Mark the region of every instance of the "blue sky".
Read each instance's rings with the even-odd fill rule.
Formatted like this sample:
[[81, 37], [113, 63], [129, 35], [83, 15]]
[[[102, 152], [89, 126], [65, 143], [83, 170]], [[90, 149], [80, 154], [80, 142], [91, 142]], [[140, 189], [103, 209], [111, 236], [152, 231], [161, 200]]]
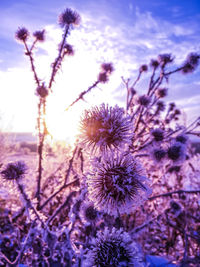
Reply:
[[[17, 27], [26, 26], [30, 32], [45, 28], [47, 35], [47, 41], [39, 47], [36, 54], [37, 58], [36, 65], [42, 79], [47, 80], [51, 63], [56, 55], [57, 44], [60, 40], [62, 32], [57, 23], [57, 16], [67, 7], [74, 9], [80, 14], [82, 19], [80, 27], [74, 29], [69, 37], [69, 41], [75, 48], [75, 56], [63, 65], [62, 71], [58, 75], [54, 89], [55, 95], [49, 100], [50, 106], [51, 127], [64, 131], [62, 127], [67, 119], [63, 113], [64, 107], [71, 103], [80, 92], [88, 88], [95, 80], [99, 71], [99, 67], [102, 62], [113, 62], [115, 71], [108, 84], [99, 88], [93, 93], [86, 97], [87, 103], [83, 102], [68, 115], [74, 117], [75, 112], [79, 117], [80, 111], [86, 107], [89, 102], [98, 103], [105, 101], [112, 105], [116, 103], [123, 106], [126, 92], [121, 83], [121, 76], [134, 79], [137, 74], [138, 67], [163, 53], [171, 53], [176, 56], [175, 62], [177, 65], [182, 63], [189, 52], [200, 52], [200, 0], [173, 0], [169, 1], [157, 0], [100, 0], [96, 1], [88, 0], [77, 0], [69, 1], [59, 0], [55, 1], [23, 0], [0, 0], [0, 78], [1, 82], [0, 97], [0, 113], [2, 126], [13, 131], [33, 131], [36, 125], [37, 109], [37, 99], [34, 93], [35, 89], [28, 60], [23, 54], [23, 46], [15, 41], [14, 36]], [[200, 81], [199, 68], [195, 73], [183, 76], [179, 74], [172, 77], [168, 86], [170, 90], [167, 101], [176, 101], [177, 105], [186, 113], [189, 121], [199, 115], [200, 107]], [[141, 92], [145, 92], [144, 83], [141, 83], [140, 88]]]

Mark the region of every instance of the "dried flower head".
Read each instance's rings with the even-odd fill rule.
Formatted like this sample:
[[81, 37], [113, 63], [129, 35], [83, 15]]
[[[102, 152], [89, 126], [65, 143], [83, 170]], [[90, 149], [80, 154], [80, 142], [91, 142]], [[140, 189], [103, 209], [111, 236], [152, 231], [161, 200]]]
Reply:
[[18, 180], [24, 177], [25, 174], [27, 170], [27, 168], [26, 164], [22, 161], [18, 161], [14, 163], [9, 163], [3, 171], [1, 171], [1, 175], [2, 175], [4, 179], [9, 180]]
[[168, 89], [166, 88], [159, 88], [156, 93], [158, 94], [156, 95], [160, 98], [166, 97], [167, 95]]
[[190, 53], [187, 57], [187, 58], [183, 66], [182, 71], [183, 74], [191, 73], [192, 72], [198, 67], [200, 59], [200, 55], [196, 53]]
[[167, 64], [172, 62], [173, 60], [172, 55], [170, 54], [162, 54], [158, 56], [158, 62], [162, 65], [160, 66], [165, 66]]
[[58, 19], [59, 24], [63, 27], [71, 25], [79, 25], [80, 21], [80, 16], [77, 12], [72, 10], [69, 8], [68, 8], [63, 12], [61, 13]]
[[175, 143], [169, 147], [167, 152], [168, 158], [175, 162], [185, 159], [185, 147], [182, 143], [178, 142]]
[[188, 140], [188, 136], [184, 134], [181, 134], [176, 137], [176, 141], [182, 143], [182, 144], [186, 144]]
[[97, 210], [94, 206], [93, 202], [89, 201], [87, 201], [81, 205], [80, 208], [80, 215], [83, 220], [84, 221], [89, 222], [93, 222], [97, 220], [99, 214]]
[[38, 41], [43, 42], [45, 39], [45, 30], [41, 30], [43, 31], [35, 31], [33, 34], [33, 35]]
[[160, 148], [157, 148], [153, 150], [152, 153], [153, 159], [158, 162], [160, 162], [164, 159], [166, 155], [166, 151], [164, 149]]
[[64, 47], [64, 54], [66, 55], [73, 56], [74, 54], [73, 46], [69, 44], [65, 44]]
[[89, 194], [89, 198], [94, 202], [95, 207], [99, 210], [106, 212], [111, 215], [118, 216], [118, 214], [130, 213], [140, 205], [147, 198], [150, 193], [150, 190], [148, 186], [148, 179], [144, 175], [144, 171], [140, 164], [135, 159], [131, 154], [123, 153], [118, 152], [120, 151], [113, 151], [105, 155], [100, 161], [98, 158], [93, 160], [92, 165], [93, 167], [91, 171], [88, 175], [87, 180]]
[[143, 256], [136, 242], [134, 242], [129, 234], [121, 229], [118, 230], [114, 228], [110, 229], [106, 228], [103, 232], [101, 231], [97, 233], [97, 238], [93, 240], [93, 248], [87, 253], [85, 261], [83, 263], [83, 267], [104, 267], [102, 266], [111, 267], [144, 267], [145, 265]]
[[139, 70], [140, 72], [144, 72], [148, 71], [148, 66], [145, 64], [144, 64], [140, 66]]
[[114, 70], [112, 63], [103, 63], [101, 66], [103, 72], [105, 72], [111, 74]]
[[20, 41], [27, 41], [27, 40], [29, 36], [30, 35], [28, 30], [24, 27], [20, 28], [16, 31], [15, 36], [15, 38]]
[[162, 111], [166, 110], [165, 109], [165, 103], [163, 101], [159, 101], [155, 104], [157, 105], [157, 112]]
[[48, 90], [44, 84], [42, 84], [42, 85], [37, 87], [36, 91], [37, 95], [43, 98], [47, 97], [48, 95]]
[[146, 95], [143, 95], [138, 98], [138, 103], [143, 106], [148, 106], [151, 100], [151, 98], [150, 97]]
[[108, 74], [105, 72], [100, 72], [98, 76], [98, 81], [102, 83], [104, 83], [108, 82]]
[[164, 133], [162, 129], [156, 128], [158, 129], [153, 129], [151, 133], [154, 138], [155, 141], [162, 141], [164, 138]]
[[129, 117], [125, 116], [124, 109], [117, 106], [113, 107], [109, 107], [103, 104], [99, 107], [94, 107], [90, 110], [86, 110], [81, 120], [81, 130], [82, 134], [81, 136], [84, 144], [88, 144], [88, 146], [92, 146], [92, 149], [96, 148], [101, 151], [105, 151], [113, 147], [118, 149], [122, 145], [130, 141], [133, 134], [131, 132], [132, 125]]
[[158, 60], [156, 60], [152, 59], [150, 63], [150, 66], [156, 69], [159, 65], [159, 64]]

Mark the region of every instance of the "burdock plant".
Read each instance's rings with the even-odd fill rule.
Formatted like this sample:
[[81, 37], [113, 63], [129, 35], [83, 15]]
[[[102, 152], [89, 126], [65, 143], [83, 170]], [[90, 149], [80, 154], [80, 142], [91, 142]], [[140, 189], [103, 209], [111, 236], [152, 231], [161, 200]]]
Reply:
[[[80, 141], [76, 143], [67, 167], [62, 165], [51, 174], [41, 188], [44, 167], [43, 160], [46, 137], [49, 133], [46, 123], [46, 108], [48, 97], [52, 92], [56, 76], [60, 69], [65, 58], [74, 55], [74, 47], [67, 42], [69, 34], [80, 22], [80, 17], [77, 12], [67, 8], [59, 15], [58, 22], [63, 32], [62, 38], [58, 45], [58, 53], [52, 64], [49, 80], [45, 81], [39, 77], [34, 60], [34, 52], [38, 42], [45, 42], [45, 30], [35, 31], [32, 36], [28, 29], [22, 27], [17, 30], [15, 37], [25, 46], [25, 54], [29, 59], [36, 86], [35, 94], [38, 98], [38, 116], [37, 120], [38, 138], [38, 170], [36, 182], [36, 193], [26, 195], [23, 179], [26, 174], [26, 165], [20, 161], [10, 163], [1, 169], [0, 174], [2, 178], [8, 182], [13, 181], [16, 185], [24, 201], [24, 206], [11, 221], [17, 227], [18, 249], [14, 258], [9, 255], [9, 243], [5, 246], [0, 243], [0, 260], [4, 266], [17, 266], [22, 263], [28, 266], [84, 266], [141, 267], [146, 266], [145, 260], [134, 238], [138, 240], [147, 254], [172, 254], [173, 258], [187, 265], [191, 260], [199, 263], [198, 250], [199, 235], [198, 230], [199, 217], [197, 213], [199, 205], [198, 198], [194, 198], [200, 190], [184, 190], [183, 186], [187, 176], [187, 172], [181, 171], [185, 164], [191, 171], [190, 178], [196, 179], [198, 170], [189, 159], [193, 156], [187, 148], [189, 144], [188, 134], [200, 136], [198, 129], [200, 124], [198, 118], [188, 126], [180, 126], [179, 119], [181, 113], [174, 103], [167, 105], [162, 101], [169, 91], [164, 84], [169, 81], [169, 77], [175, 73], [181, 72], [185, 74], [196, 71], [200, 60], [198, 53], [191, 53], [180, 67], [169, 68], [175, 59], [171, 54], [160, 54], [157, 59], [152, 59], [149, 64], [142, 64], [135, 80], [121, 78], [127, 92], [125, 109], [118, 106], [113, 107], [103, 103], [99, 106], [94, 106], [84, 112], [80, 121]], [[112, 63], [103, 63], [94, 83], [84, 91], [80, 93], [67, 109], [74, 105], [99, 84], [107, 83], [114, 69]], [[148, 75], [149, 82], [146, 92], [137, 90], [138, 83], [144, 75]], [[168, 197], [175, 198], [175, 196], [180, 199], [170, 203], [181, 203], [178, 207], [168, 203]], [[35, 216], [28, 217], [23, 213], [31, 208]], [[171, 217], [173, 209], [179, 209], [180, 205], [182, 211]], [[191, 203], [187, 201], [186, 194], [194, 196]], [[150, 183], [153, 187], [154, 196], [150, 196]], [[190, 211], [186, 209], [188, 203], [192, 206]], [[54, 176], [59, 176], [54, 189], [55, 182]], [[196, 253], [197, 257], [192, 257], [191, 253]], [[166, 239], [166, 231], [170, 236]], [[174, 182], [174, 191], [171, 189]]]

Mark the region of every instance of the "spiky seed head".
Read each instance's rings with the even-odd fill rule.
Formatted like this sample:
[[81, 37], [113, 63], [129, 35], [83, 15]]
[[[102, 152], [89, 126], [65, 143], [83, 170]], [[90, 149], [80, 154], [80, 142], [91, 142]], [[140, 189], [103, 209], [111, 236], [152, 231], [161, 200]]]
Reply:
[[143, 255], [140, 250], [138, 245], [132, 239], [129, 234], [121, 229], [118, 230], [114, 228], [110, 229], [106, 228], [103, 232], [101, 231], [97, 233], [97, 238], [93, 240], [93, 247], [86, 255], [85, 259], [83, 263], [83, 267], [99, 267], [103, 266], [110, 267], [145, 267]]
[[98, 76], [98, 81], [102, 83], [104, 83], [108, 82], [108, 74], [105, 72], [100, 72]]
[[146, 107], [147, 106], [148, 106], [151, 100], [149, 96], [145, 95], [143, 95], [138, 98], [138, 103], [141, 105]]
[[23, 42], [27, 41], [27, 39], [28, 39], [30, 35], [28, 30], [24, 27], [22, 27], [18, 29], [15, 34], [15, 38], [20, 41], [24, 41]]
[[152, 151], [152, 156], [155, 161], [160, 162], [164, 159], [166, 155], [166, 151], [164, 149], [160, 148], [157, 148]]
[[40, 30], [42, 31], [35, 31], [33, 34], [33, 35], [36, 39], [37, 40], [41, 42], [45, 41], [45, 30]]
[[6, 168], [0, 172], [3, 178], [9, 181], [14, 180], [18, 180], [24, 177], [25, 174], [27, 170], [27, 168], [26, 164], [22, 161], [18, 161], [16, 162], [7, 164]]
[[92, 162], [92, 168], [91, 172], [87, 175], [87, 180], [89, 195], [90, 200], [93, 201], [95, 206], [98, 210], [106, 212], [111, 215], [118, 216], [118, 214], [130, 213], [143, 203], [150, 193], [149, 183], [147, 178], [144, 175], [144, 170], [139, 163], [131, 154], [128, 154], [117, 151], [112, 151], [106, 154], [101, 160], [95, 158]]
[[44, 84], [42, 84], [42, 85], [37, 87], [36, 92], [37, 95], [43, 98], [47, 97], [49, 92], [48, 91], [48, 90]]
[[164, 133], [162, 129], [156, 128], [158, 129], [153, 129], [151, 133], [154, 138], [154, 140], [158, 142], [158, 141], [162, 141], [164, 138]]
[[182, 144], [186, 144], [188, 140], [188, 136], [184, 134], [179, 134], [181, 135], [176, 136], [176, 141], [182, 143]]
[[144, 72], [148, 71], [148, 66], [145, 64], [144, 64], [140, 66], [139, 70], [140, 72]]
[[185, 159], [185, 147], [182, 143], [178, 142], [177, 142], [173, 144], [169, 147], [167, 152], [168, 158], [175, 162], [179, 161], [183, 161], [181, 160]]
[[101, 66], [103, 72], [105, 72], [111, 74], [114, 70], [112, 63], [103, 63]]
[[109, 149], [114, 148], [119, 148], [127, 143], [130, 143], [130, 141], [133, 136], [132, 128], [132, 124], [129, 116], [125, 116], [124, 109], [117, 106], [113, 107], [108, 107], [108, 105], [103, 104], [99, 107], [95, 106], [89, 110], [86, 110], [81, 120], [80, 129], [82, 133], [80, 137], [83, 141], [83, 144], [90, 148], [104, 152]]
[[74, 55], [74, 51], [73, 46], [69, 44], [65, 44], [64, 47], [64, 54], [66, 55], [73, 56]]
[[77, 12], [70, 9], [71, 8], [66, 8], [68, 9], [65, 9], [65, 11], [61, 13], [58, 19], [59, 25], [60, 23], [61, 27], [63, 27], [71, 25], [79, 25], [80, 21], [80, 16]]

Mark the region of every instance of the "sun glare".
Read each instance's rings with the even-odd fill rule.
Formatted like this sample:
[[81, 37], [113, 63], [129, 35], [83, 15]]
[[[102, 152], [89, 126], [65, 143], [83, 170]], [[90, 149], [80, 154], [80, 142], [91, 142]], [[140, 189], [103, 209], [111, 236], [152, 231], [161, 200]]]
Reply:
[[72, 145], [74, 144], [76, 140], [79, 133], [79, 124], [80, 118], [82, 111], [79, 109], [73, 109], [73, 108], [66, 111], [64, 109], [60, 110], [58, 106], [56, 111], [54, 106], [54, 108], [49, 108], [48, 112], [47, 113], [46, 119], [48, 130], [50, 134], [54, 140], [64, 141], [68, 142]]

